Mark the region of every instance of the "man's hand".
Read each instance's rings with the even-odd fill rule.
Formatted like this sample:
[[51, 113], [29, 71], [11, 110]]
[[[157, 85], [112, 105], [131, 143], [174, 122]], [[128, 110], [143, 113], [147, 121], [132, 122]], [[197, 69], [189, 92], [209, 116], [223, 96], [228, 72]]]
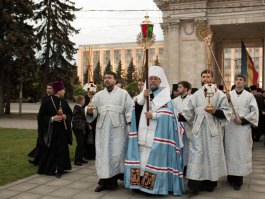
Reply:
[[66, 115], [64, 114], [61, 116], [63, 120], [66, 120]]
[[146, 118], [148, 119], [152, 119], [152, 112], [145, 112]]
[[216, 108], [213, 106], [212, 105], [212, 109], [206, 109], [205, 107], [205, 111], [211, 114], [214, 114], [216, 112]]
[[150, 91], [148, 89], [144, 90], [144, 94], [143, 92], [145, 98], [149, 97]]
[[62, 116], [56, 115], [54, 116], [53, 117], [53, 121], [57, 122], [61, 122], [62, 120]]
[[89, 114], [93, 114], [93, 112], [95, 108], [93, 104], [91, 103], [88, 104], [88, 109], [87, 109]]
[[242, 124], [242, 121], [238, 115], [234, 120], [235, 123], [239, 125]]

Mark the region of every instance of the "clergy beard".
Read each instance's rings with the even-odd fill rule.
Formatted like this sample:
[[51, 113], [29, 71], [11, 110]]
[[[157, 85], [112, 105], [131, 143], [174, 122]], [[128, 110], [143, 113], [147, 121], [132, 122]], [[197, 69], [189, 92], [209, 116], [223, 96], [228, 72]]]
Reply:
[[153, 87], [150, 88], [153, 93], [155, 91], [158, 90], [159, 87], [154, 87], [152, 88]]
[[109, 93], [110, 92], [113, 90], [114, 86], [106, 86], [106, 87]]
[[238, 87], [234, 88], [236, 89], [236, 91], [240, 92], [245, 89], [242, 87], [240, 87], [236, 88]]

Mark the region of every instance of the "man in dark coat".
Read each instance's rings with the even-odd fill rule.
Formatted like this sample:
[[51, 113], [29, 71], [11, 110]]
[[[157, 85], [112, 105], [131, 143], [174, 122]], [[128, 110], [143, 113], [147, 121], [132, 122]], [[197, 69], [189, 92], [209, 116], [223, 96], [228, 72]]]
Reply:
[[39, 154], [40, 156], [38, 173], [41, 174], [52, 175], [56, 175], [59, 179], [65, 170], [71, 170], [71, 165], [68, 144], [72, 144], [72, 139], [71, 122], [73, 115], [72, 111], [67, 102], [63, 99], [65, 92], [63, 82], [58, 81], [53, 83], [54, 94], [45, 100], [41, 105], [38, 116], [38, 123], [39, 143], [40, 147]]
[[[85, 139], [86, 141], [84, 145], [84, 158], [86, 158], [88, 160], [95, 160], [96, 153], [95, 150], [95, 134], [96, 124], [96, 120], [94, 120], [94, 121], [90, 123], [88, 121], [86, 124], [86, 130]], [[91, 101], [90, 96], [90, 86], [87, 91], [87, 95], [85, 97], [85, 105], [83, 107], [85, 108], [90, 102]], [[91, 82], [90, 83], [91, 85]]]
[[[33, 160], [29, 160], [29, 163], [36, 165], [38, 165], [39, 159], [39, 136], [38, 134], [36, 145], [34, 149], [27, 155], [32, 158], [33, 158]], [[42, 103], [46, 100], [52, 95], [53, 95], [53, 90], [52, 83], [48, 83], [46, 87], [46, 94], [42, 99], [41, 101]]]
[[253, 86], [250, 86], [251, 92], [254, 96], [256, 100], [258, 106], [259, 112], [259, 118], [258, 127], [252, 127], [252, 137], [254, 141], [259, 141], [260, 137], [262, 133], [261, 131], [262, 127], [261, 128], [262, 124], [262, 117], [263, 113], [262, 115], [264, 108], [264, 104], [263, 97], [257, 93], [257, 87], [255, 85], [251, 85]]

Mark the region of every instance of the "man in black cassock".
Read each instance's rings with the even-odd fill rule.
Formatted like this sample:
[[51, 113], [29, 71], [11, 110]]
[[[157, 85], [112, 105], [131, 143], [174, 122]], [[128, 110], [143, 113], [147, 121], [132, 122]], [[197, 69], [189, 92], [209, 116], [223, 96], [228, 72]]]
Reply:
[[41, 105], [38, 116], [38, 123], [39, 143], [40, 147], [39, 156], [40, 154], [38, 174], [55, 175], [59, 179], [65, 170], [71, 170], [71, 165], [68, 144], [72, 144], [72, 139], [71, 122], [73, 115], [72, 111], [67, 102], [63, 99], [65, 92], [63, 82], [57, 81], [52, 84], [53, 86], [54, 94], [45, 100]]
[[[84, 158], [88, 160], [95, 160], [96, 153], [95, 146], [95, 136], [96, 124], [96, 120], [93, 120], [95, 121], [89, 123], [88, 121], [86, 124], [86, 130], [85, 139], [84, 154]], [[87, 95], [85, 97], [85, 103], [83, 107], [85, 108], [89, 104], [91, 100], [89, 96], [90, 96], [89, 91], [90, 93], [90, 88], [88, 88], [87, 91]]]
[[[38, 134], [36, 145], [34, 149], [27, 155], [32, 158], [33, 158], [33, 160], [29, 160], [29, 163], [36, 165], [38, 165], [39, 159], [39, 136]], [[51, 95], [53, 95], [53, 90], [52, 83], [48, 83], [46, 87], [46, 95], [42, 98], [41, 103], [42, 103], [49, 98], [50, 98]]]
[[263, 97], [257, 93], [257, 86], [253, 85], [251, 87], [250, 85], [251, 92], [254, 96], [256, 100], [258, 106], [259, 112], [259, 119], [258, 126], [256, 127], [252, 127], [252, 135], [253, 141], [259, 141], [260, 138], [262, 134], [262, 120], [263, 110], [265, 109], [264, 105], [265, 106], [263, 99]]

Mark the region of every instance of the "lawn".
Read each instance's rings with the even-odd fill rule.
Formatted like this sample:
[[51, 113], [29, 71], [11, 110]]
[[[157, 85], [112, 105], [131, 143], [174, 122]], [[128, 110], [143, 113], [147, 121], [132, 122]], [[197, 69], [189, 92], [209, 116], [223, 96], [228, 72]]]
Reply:
[[[12, 129], [0, 128], [0, 186], [26, 177], [35, 174], [37, 170], [37, 167], [32, 165], [28, 161], [29, 159], [27, 155], [35, 146], [36, 142], [37, 132], [36, 130]], [[75, 148], [75, 142], [74, 145], [70, 147], [70, 151], [71, 159], [73, 159], [74, 152]]]

